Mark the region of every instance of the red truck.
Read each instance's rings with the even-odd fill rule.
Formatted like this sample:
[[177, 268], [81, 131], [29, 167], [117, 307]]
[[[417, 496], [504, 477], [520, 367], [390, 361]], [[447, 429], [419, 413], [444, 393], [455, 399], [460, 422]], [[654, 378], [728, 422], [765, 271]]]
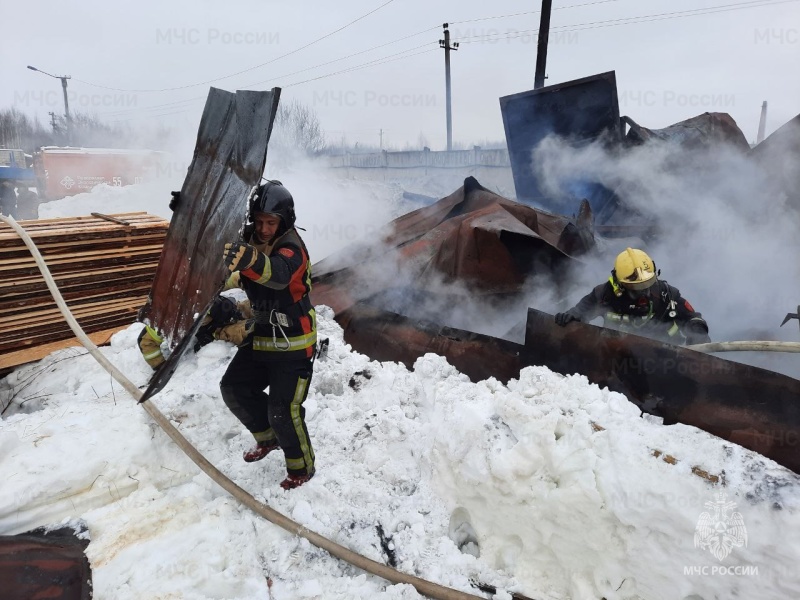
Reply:
[[34, 167], [39, 193], [42, 200], [54, 200], [89, 191], [95, 186], [104, 183], [115, 186], [122, 186], [137, 183], [157, 177], [160, 168], [167, 164], [166, 153], [158, 151], [96, 148], [44, 147], [34, 154]]

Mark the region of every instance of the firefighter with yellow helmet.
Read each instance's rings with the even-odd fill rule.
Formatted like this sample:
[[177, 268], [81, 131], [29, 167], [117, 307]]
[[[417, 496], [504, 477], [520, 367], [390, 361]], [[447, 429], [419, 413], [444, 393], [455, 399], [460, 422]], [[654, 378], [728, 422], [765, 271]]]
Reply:
[[680, 293], [678, 289], [659, 279], [655, 264], [648, 254], [639, 249], [628, 248], [617, 256], [609, 280], [597, 286], [568, 311], [556, 314], [555, 320], [558, 325], [564, 326], [573, 321], [588, 322], [598, 317], [603, 317], [605, 326], [673, 343], [690, 345], [709, 342], [708, 326], [705, 320]]

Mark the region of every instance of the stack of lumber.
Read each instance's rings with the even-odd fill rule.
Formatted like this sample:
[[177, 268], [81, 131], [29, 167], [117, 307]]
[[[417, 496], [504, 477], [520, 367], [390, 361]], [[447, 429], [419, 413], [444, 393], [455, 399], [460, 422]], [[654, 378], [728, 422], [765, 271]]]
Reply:
[[[165, 219], [142, 212], [107, 215], [93, 213], [89, 216], [23, 221], [18, 222], [31, 237], [45, 260], [61, 293], [80, 325], [96, 344], [106, 343], [112, 334], [135, 322], [139, 308], [145, 304], [154, 277], [169, 224]], [[38, 360], [57, 349], [79, 344], [58, 308], [29, 250], [11, 227], [0, 221], [0, 373], [19, 365]]]

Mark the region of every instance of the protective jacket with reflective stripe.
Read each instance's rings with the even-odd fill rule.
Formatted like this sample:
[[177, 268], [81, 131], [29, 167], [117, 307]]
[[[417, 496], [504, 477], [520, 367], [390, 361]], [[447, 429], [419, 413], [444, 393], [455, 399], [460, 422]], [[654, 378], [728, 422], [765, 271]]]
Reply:
[[681, 296], [680, 291], [663, 280], [658, 280], [649, 296], [638, 300], [632, 299], [624, 290], [619, 297], [610, 281], [597, 286], [588, 294], [582, 298], [570, 312], [580, 317], [583, 322], [588, 322], [597, 317], [603, 316], [605, 326], [677, 344], [690, 343], [701, 343], [709, 340], [707, 324], [700, 313], [694, 310], [691, 304]]
[[252, 349], [257, 360], [286, 360], [312, 357], [316, 342], [316, 315], [308, 295], [311, 288], [311, 265], [305, 245], [294, 228], [279, 238], [270, 246], [259, 241], [255, 235], [249, 240], [262, 254], [252, 267], [240, 273], [239, 284], [246, 292], [255, 316], [255, 327], [252, 338]]

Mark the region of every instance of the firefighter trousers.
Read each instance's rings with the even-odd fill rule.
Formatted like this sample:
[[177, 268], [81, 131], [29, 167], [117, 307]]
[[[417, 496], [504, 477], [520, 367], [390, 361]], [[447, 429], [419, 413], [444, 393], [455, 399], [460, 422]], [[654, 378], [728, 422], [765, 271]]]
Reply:
[[258, 442], [277, 442], [284, 452], [287, 470], [291, 474], [305, 474], [314, 472], [314, 454], [306, 424], [303, 403], [307, 396], [313, 369], [312, 359], [263, 361], [254, 359], [254, 351], [249, 345], [238, 350], [221, 380], [220, 387], [223, 400], [229, 409], [252, 434]]

